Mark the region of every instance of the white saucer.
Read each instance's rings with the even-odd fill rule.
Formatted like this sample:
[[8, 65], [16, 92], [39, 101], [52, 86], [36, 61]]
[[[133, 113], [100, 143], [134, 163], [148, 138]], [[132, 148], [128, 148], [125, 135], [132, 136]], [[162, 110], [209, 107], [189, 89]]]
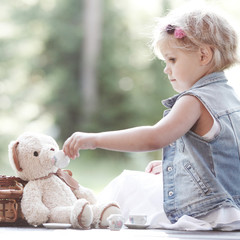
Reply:
[[139, 224], [127, 224], [125, 223], [124, 225], [131, 229], [145, 229], [151, 225], [142, 224], [141, 225]]
[[43, 225], [45, 228], [54, 229], [63, 229], [70, 228], [71, 226], [71, 224], [65, 223], [43, 223]]

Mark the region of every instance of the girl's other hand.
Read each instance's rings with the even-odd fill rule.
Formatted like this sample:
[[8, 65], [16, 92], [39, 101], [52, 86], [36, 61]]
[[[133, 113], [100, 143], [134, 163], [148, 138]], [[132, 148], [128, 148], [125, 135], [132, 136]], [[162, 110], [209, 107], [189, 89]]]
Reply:
[[153, 160], [155, 161], [151, 161], [147, 166], [145, 170], [145, 172], [153, 174], [160, 174], [162, 171], [162, 161], [160, 160]]

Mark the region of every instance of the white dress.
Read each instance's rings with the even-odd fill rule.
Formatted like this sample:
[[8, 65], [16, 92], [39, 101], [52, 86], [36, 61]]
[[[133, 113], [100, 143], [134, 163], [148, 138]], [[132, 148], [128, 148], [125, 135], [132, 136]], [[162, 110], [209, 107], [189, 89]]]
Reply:
[[123, 170], [123, 172], [109, 183], [98, 196], [99, 201], [114, 201], [118, 203], [126, 222], [127, 221], [129, 214], [143, 214], [147, 215], [149, 228], [158, 228], [176, 230], [188, 230], [192, 231], [199, 230], [207, 230], [218, 229], [224, 231], [240, 230], [240, 210], [232, 207], [218, 209], [199, 219], [184, 215], [175, 224], [171, 224], [166, 215], [163, 209], [163, 187], [162, 174], [156, 175], [138, 171]]
[[[148, 222], [149, 228], [159, 228], [175, 230], [207, 230], [218, 229], [224, 231], [240, 230], [240, 210], [233, 207], [224, 207], [213, 211], [203, 217], [197, 219], [186, 215], [182, 216], [175, 224], [171, 224], [166, 215], [163, 208], [163, 186], [162, 173], [156, 175], [143, 172], [124, 170], [121, 174], [110, 182], [99, 195], [99, 201], [116, 201], [119, 205], [122, 211], [122, 213], [126, 221], [127, 221], [129, 214], [144, 214], [148, 216]], [[220, 130], [217, 122], [214, 121], [213, 127], [204, 137], [211, 139]]]

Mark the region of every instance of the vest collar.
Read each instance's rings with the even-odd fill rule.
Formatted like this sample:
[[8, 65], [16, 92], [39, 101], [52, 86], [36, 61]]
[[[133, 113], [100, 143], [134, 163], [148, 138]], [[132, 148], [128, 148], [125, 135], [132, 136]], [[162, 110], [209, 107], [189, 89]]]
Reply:
[[186, 95], [187, 92], [193, 89], [203, 87], [203, 86], [218, 82], [227, 82], [227, 80], [225, 76], [224, 72], [216, 72], [209, 74], [198, 80], [190, 89], [179, 94], [175, 95], [174, 96], [164, 100], [162, 102], [163, 105], [168, 108], [172, 108], [175, 103], [177, 100], [179, 98], [184, 95]]

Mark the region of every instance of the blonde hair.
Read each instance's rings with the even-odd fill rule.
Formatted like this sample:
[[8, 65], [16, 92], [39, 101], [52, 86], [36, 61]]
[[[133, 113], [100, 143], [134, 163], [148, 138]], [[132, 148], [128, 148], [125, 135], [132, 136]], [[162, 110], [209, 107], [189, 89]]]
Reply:
[[[212, 11], [207, 10], [207, 8], [202, 9], [172, 11], [166, 16], [159, 19], [152, 43], [153, 50], [157, 57], [161, 58], [161, 53], [160, 49], [167, 43], [172, 47], [188, 51], [195, 51], [199, 49], [199, 47], [206, 45], [210, 46], [213, 52], [212, 67], [214, 71], [221, 71], [239, 62], [237, 54], [237, 50], [238, 40], [236, 32], [226, 19]], [[169, 34], [166, 28], [169, 25], [182, 29], [187, 36], [180, 38], [176, 38], [174, 34]]]

